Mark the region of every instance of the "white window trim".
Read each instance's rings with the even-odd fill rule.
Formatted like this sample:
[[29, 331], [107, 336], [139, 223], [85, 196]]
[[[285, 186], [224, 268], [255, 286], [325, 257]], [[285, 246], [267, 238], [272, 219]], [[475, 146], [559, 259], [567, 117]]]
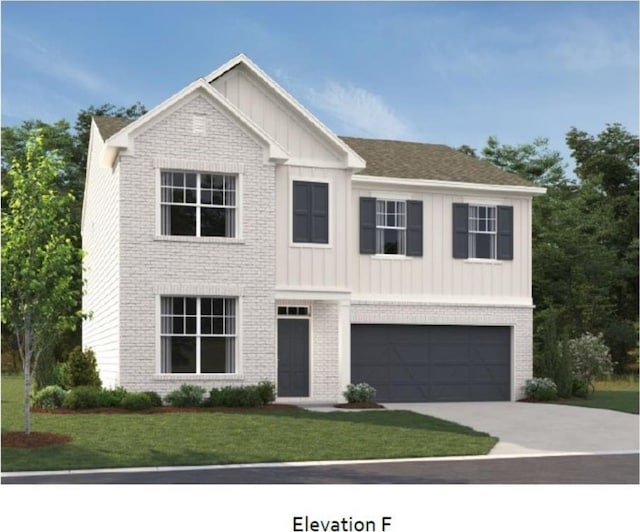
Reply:
[[[155, 205], [156, 219], [154, 240], [164, 241], [187, 242], [230, 243], [244, 244], [243, 229], [243, 188], [244, 182], [242, 165], [219, 164], [194, 161], [172, 160], [154, 160], [155, 172]], [[235, 237], [207, 236], [183, 235], [168, 235], [162, 234], [162, 182], [161, 175], [163, 171], [172, 172], [187, 172], [199, 174], [232, 174], [236, 177]], [[215, 170], [200, 169], [207, 164]], [[162, 163], [177, 163], [181, 165], [170, 166]], [[198, 229], [200, 224], [199, 217], [196, 217], [196, 224]], [[197, 183], [198, 193], [200, 189], [200, 179]], [[193, 205], [200, 205], [198, 195], [198, 203]]]
[[[243, 313], [243, 298], [234, 294], [205, 294], [195, 295], [191, 293], [155, 293], [155, 304], [156, 328], [155, 332], [156, 354], [156, 368], [154, 379], [159, 380], [217, 380], [221, 381], [228, 380], [237, 380], [243, 378], [243, 359], [241, 355], [243, 351], [243, 337], [242, 333], [243, 327], [242, 317]], [[199, 338], [200, 324], [200, 303], [202, 298], [226, 298], [235, 299], [236, 305], [235, 325], [236, 329], [235, 338], [235, 373], [162, 373], [162, 320], [161, 301], [162, 297], [191, 297], [197, 299], [197, 311], [196, 328]], [[199, 355], [199, 342], [196, 342], [196, 368], [198, 371], [200, 366]]]
[[[331, 179], [327, 178], [309, 177], [294, 177], [289, 175], [288, 198], [288, 239], [290, 247], [305, 248], [320, 248], [329, 249], [333, 248], [333, 214], [334, 210], [333, 185]], [[304, 182], [309, 182], [326, 183], [328, 187], [328, 243], [317, 243], [293, 242], [293, 181]]]
[[[374, 253], [373, 258], [379, 258], [397, 260], [412, 258], [406, 256], [407, 246], [406, 240], [407, 236], [407, 199], [400, 199], [397, 197], [375, 197], [376, 203], [376, 223], [375, 227], [376, 233], [376, 251], [378, 248], [378, 233], [379, 229], [385, 230], [386, 229], [403, 231], [404, 239], [404, 252], [402, 253], [391, 254], [383, 253]], [[378, 201], [389, 202], [395, 202], [396, 204], [400, 203], [404, 204], [404, 220], [405, 222], [404, 227], [392, 226], [378, 226], [377, 220], [378, 214]]]
[[[502, 262], [497, 260], [498, 221], [498, 207], [496, 204], [482, 203], [468, 203], [468, 218], [467, 220], [468, 226], [467, 230], [469, 243], [469, 255], [471, 252], [471, 235], [484, 234], [494, 235], [492, 250], [492, 257], [488, 258], [474, 257], [469, 257], [465, 260], [468, 262], [487, 263], [497, 263]], [[486, 208], [494, 210], [494, 231], [472, 231], [470, 227], [471, 213], [471, 208]]]

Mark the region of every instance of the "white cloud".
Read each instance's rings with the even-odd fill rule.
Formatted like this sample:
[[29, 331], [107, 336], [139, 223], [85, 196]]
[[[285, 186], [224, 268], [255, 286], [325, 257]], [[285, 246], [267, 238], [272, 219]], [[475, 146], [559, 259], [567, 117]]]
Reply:
[[307, 98], [312, 105], [338, 120], [342, 129], [341, 134], [361, 135], [392, 139], [408, 138], [410, 134], [410, 127], [393, 112], [384, 102], [380, 96], [350, 84], [344, 85], [330, 80], [320, 92], [312, 88], [307, 90]]

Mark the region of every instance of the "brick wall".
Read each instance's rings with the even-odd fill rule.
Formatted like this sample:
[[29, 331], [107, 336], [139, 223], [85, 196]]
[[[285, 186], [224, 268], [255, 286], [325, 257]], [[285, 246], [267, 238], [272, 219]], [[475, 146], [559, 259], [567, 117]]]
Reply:
[[[120, 288], [121, 311], [120, 326], [120, 384], [130, 390], [154, 390], [163, 394], [177, 388], [183, 382], [198, 384], [208, 389], [214, 386], [249, 384], [265, 379], [275, 381], [274, 291], [275, 283], [275, 173], [273, 165], [265, 161], [263, 146], [214, 107], [208, 98], [198, 95], [135, 137], [133, 154], [121, 157], [121, 227], [120, 250], [121, 265]], [[239, 297], [238, 376], [159, 375], [159, 299], [161, 295], [181, 295], [200, 296], [223, 295]], [[187, 166], [192, 170], [235, 169], [241, 173], [239, 180], [239, 200], [242, 232], [241, 239], [211, 242], [188, 238], [177, 241], [158, 236], [159, 169], [165, 164]], [[195, 115], [199, 127], [194, 129]]]

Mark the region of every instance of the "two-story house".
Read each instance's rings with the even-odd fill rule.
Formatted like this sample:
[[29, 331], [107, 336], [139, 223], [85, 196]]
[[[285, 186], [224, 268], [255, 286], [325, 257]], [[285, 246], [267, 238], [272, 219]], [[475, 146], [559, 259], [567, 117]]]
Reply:
[[531, 199], [545, 190], [444, 145], [338, 137], [245, 56], [239, 55], [204, 78], [198, 79], [135, 121], [96, 116], [92, 121], [82, 228], [87, 283], [83, 307], [93, 315], [83, 326], [83, 346], [94, 349], [104, 385], [167, 393], [185, 382], [210, 387], [274, 381], [281, 400], [336, 401], [349, 382], [367, 382], [376, 388], [378, 401], [425, 401], [514, 400], [521, 397], [524, 383], [532, 374]]

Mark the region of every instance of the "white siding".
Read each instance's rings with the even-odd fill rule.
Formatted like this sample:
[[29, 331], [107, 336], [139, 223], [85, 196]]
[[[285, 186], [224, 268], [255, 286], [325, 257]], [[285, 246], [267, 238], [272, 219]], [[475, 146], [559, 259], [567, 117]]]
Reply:
[[[276, 281], [278, 289], [331, 290], [347, 290], [349, 253], [348, 246], [350, 230], [347, 213], [349, 208], [350, 188], [350, 174], [342, 170], [288, 166], [279, 166], [277, 171], [276, 210], [277, 214], [276, 227], [277, 236]], [[292, 201], [291, 196], [293, 180], [306, 181], [320, 181], [329, 183], [329, 246], [292, 244]]]
[[[486, 304], [531, 304], [530, 208], [531, 204], [530, 198], [489, 196], [481, 193], [447, 193], [416, 187], [408, 187], [404, 190], [395, 189], [399, 199], [423, 200], [423, 257], [384, 258], [359, 253], [359, 198], [386, 194], [388, 198], [393, 196], [394, 190], [378, 186], [374, 188], [358, 184], [353, 189], [350, 213], [353, 237], [349, 249], [352, 265], [350, 284], [354, 298], [401, 298], [405, 300], [482, 302]], [[514, 260], [477, 262], [452, 258], [452, 204], [458, 202], [513, 206], [514, 218]]]
[[293, 109], [281, 98], [265, 87], [263, 82], [242, 66], [238, 66], [212, 82], [212, 86], [216, 89], [290, 153], [293, 158], [318, 163], [335, 164], [343, 161], [345, 156], [338, 153], [327, 145], [298, 112]]
[[83, 322], [82, 341], [84, 348], [90, 348], [95, 351], [101, 378], [104, 385], [112, 387], [119, 384], [119, 280], [120, 276], [119, 263], [119, 211], [119, 167], [113, 170], [101, 166], [100, 159], [103, 143], [96, 126], [92, 124], [91, 133], [90, 162], [85, 189], [84, 217], [82, 231], [83, 248], [87, 254], [82, 261], [85, 268], [86, 292], [83, 298], [83, 311], [91, 313], [92, 317]]

